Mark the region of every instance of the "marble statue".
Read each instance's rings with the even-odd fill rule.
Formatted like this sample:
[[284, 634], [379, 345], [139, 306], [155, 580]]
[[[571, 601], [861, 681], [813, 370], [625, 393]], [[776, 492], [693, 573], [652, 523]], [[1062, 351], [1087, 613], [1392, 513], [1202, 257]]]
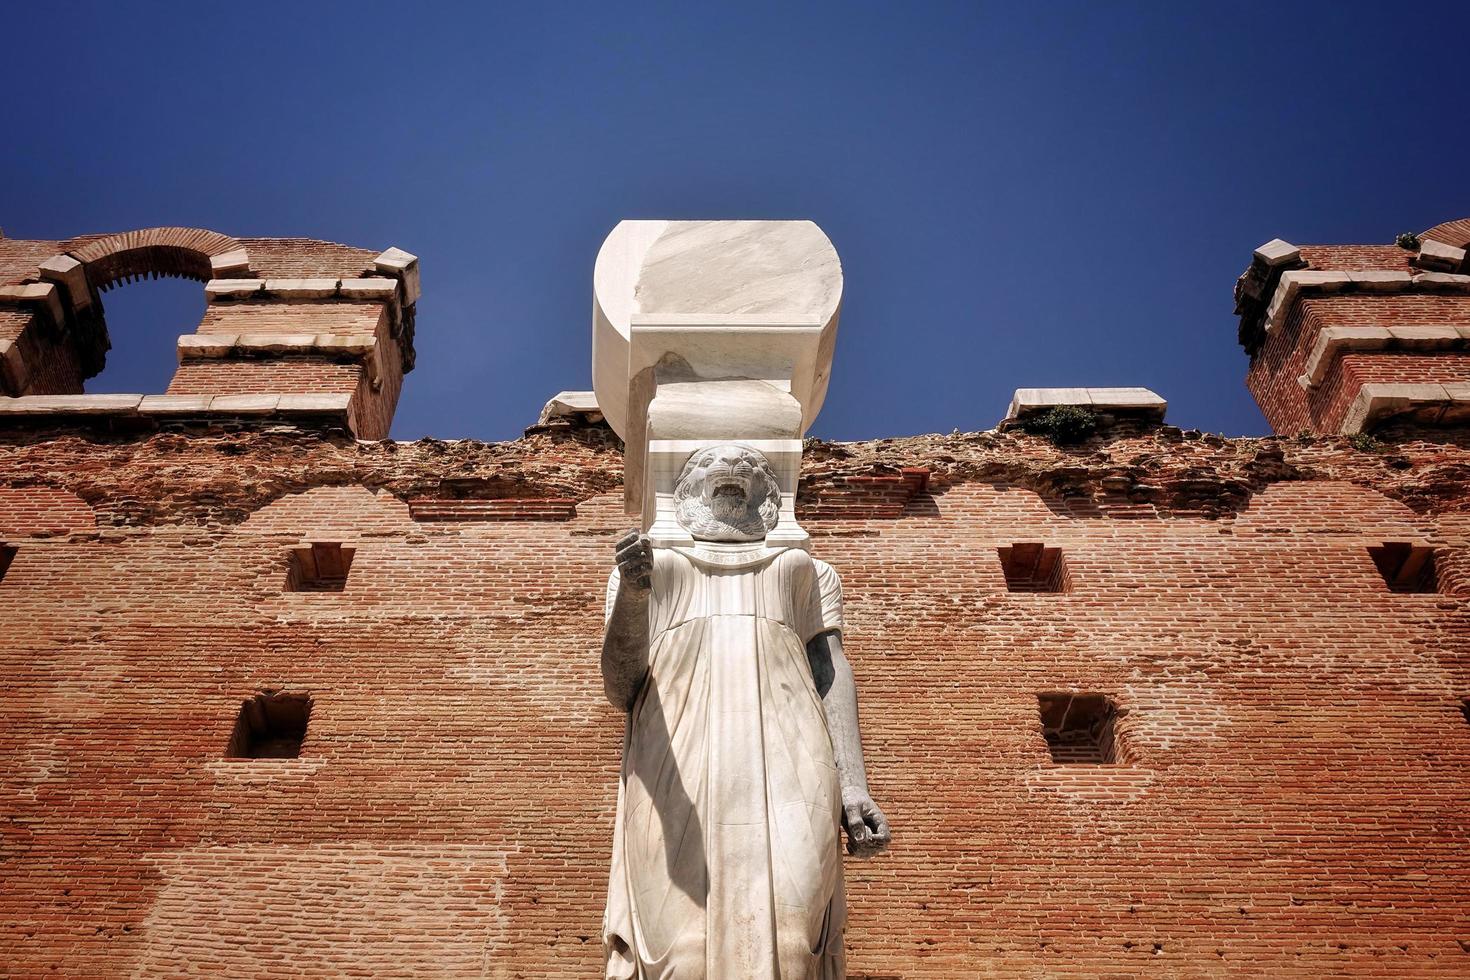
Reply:
[[766, 540], [781, 519], [777, 478], [764, 456], [750, 446], [723, 443], [693, 452], [673, 492], [677, 521], [693, 539], [692, 546], [655, 548], [636, 530], [619, 541], [609, 586], [602, 666], [607, 697], [628, 715], [604, 934], [608, 978], [742, 980], [844, 977], [843, 933], [845, 913], [839, 833], [845, 831], [848, 852], [868, 856], [888, 845], [889, 829], [866, 784], [852, 671], [842, 651], [842, 590], [836, 571], [802, 549]]

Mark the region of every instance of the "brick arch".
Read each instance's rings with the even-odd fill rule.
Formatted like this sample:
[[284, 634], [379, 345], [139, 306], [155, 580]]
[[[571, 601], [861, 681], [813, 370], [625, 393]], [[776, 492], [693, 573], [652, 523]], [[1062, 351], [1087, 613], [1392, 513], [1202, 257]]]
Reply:
[[1422, 233], [1420, 238], [1431, 239], [1452, 246], [1462, 248], [1470, 247], [1470, 218], [1464, 218], [1442, 223]]
[[178, 277], [206, 281], [211, 278], [211, 258], [244, 248], [238, 239], [203, 229], [172, 227], [160, 227], [132, 231], [98, 239], [71, 251], [71, 256], [85, 265], [88, 282], [101, 292], [121, 283], [143, 278]]

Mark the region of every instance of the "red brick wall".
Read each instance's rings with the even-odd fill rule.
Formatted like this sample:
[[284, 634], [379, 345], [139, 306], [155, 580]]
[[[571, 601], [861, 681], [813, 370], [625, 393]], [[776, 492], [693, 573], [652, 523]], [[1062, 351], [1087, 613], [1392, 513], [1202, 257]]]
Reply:
[[1453, 295], [1404, 295], [1363, 293], [1300, 298], [1279, 329], [1269, 336], [1249, 367], [1246, 384], [1275, 431], [1285, 435], [1303, 431], [1336, 432], [1363, 383], [1377, 381], [1403, 383], [1463, 382], [1470, 378], [1466, 354], [1444, 351], [1418, 353], [1409, 351], [1359, 352], [1339, 357], [1319, 385], [1307, 391], [1298, 383], [1321, 328], [1332, 326], [1470, 325], [1470, 297]]
[[[171, 394], [220, 395], [335, 393], [353, 395], [347, 421], [356, 435], [368, 439], [386, 438], [401, 387], [406, 352], [393, 335], [393, 316], [411, 317], [412, 310], [392, 312], [386, 302], [357, 302], [330, 297], [221, 300], [208, 305], [196, 332], [203, 334], [375, 335], [379, 341], [374, 375], [358, 364], [339, 364], [331, 357], [288, 355], [286, 359], [247, 358], [181, 364], [167, 391]], [[237, 239], [200, 229], [154, 228], [107, 236], [87, 236], [60, 242], [0, 240], [0, 284], [39, 282], [39, 264], [54, 256], [68, 254], [83, 262], [90, 294], [137, 276], [165, 274], [204, 279], [212, 275], [211, 257], [241, 249], [248, 251], [248, 269], [235, 269], [229, 275], [263, 279], [355, 279], [370, 275], [379, 283], [392, 283], [374, 270], [376, 251], [305, 239]], [[59, 331], [19, 303], [0, 307], [0, 340], [16, 341], [8, 372], [0, 372], [0, 395], [81, 393], [85, 376], [100, 369], [107, 345], [99, 304], [80, 314], [73, 311]]]
[[[889, 855], [848, 865], [852, 975], [943, 978], [996, 975], [1464, 976], [1470, 942], [1470, 727], [1459, 708], [1469, 691], [1470, 624], [1464, 595], [1389, 593], [1364, 548], [1391, 539], [1461, 550], [1470, 544], [1470, 448], [1417, 441], [1362, 454], [1335, 440], [1228, 441], [1165, 430], [1061, 452], [1035, 437], [978, 434], [811, 447], [800, 508], [819, 554], [843, 573], [872, 785], [896, 832]], [[592, 432], [550, 433], [512, 444], [360, 444], [313, 434], [164, 432], [144, 439], [0, 436], [0, 529], [19, 550], [0, 586], [0, 665], [8, 694], [0, 739], [0, 959], [12, 974], [428, 975], [543, 978], [595, 976], [622, 722], [602, 700], [597, 654], [610, 547], [625, 525], [612, 440]], [[1107, 693], [1124, 709], [1125, 765], [1059, 768], [1039, 733], [1037, 692], [1069, 689]], [[223, 760], [241, 699], [263, 689], [310, 692], [315, 705], [300, 759]], [[450, 492], [504, 500], [571, 499], [544, 520], [415, 521], [406, 501]], [[340, 541], [357, 549], [344, 593], [285, 592], [287, 550], [306, 541]], [[1037, 540], [1064, 550], [1070, 593], [1008, 594], [995, 549]], [[480, 509], [487, 518], [535, 512], [507, 504]], [[929, 490], [900, 472], [929, 469]]]
[[335, 363], [329, 360], [313, 358], [277, 358], [268, 360], [224, 360], [188, 362], [179, 367], [167, 390], [167, 394], [240, 394], [293, 392], [316, 393], [350, 393], [355, 391], [362, 376], [363, 367], [356, 363]]
[[229, 359], [181, 363], [168, 389], [169, 394], [330, 393], [353, 395], [349, 421], [353, 432], [363, 439], [387, 438], [403, 381], [402, 349], [393, 334], [386, 304], [333, 301], [305, 302], [223, 302], [209, 306], [198, 329], [198, 334], [367, 335], [376, 336], [377, 384], [360, 362], [343, 362], [326, 356]]
[[387, 439], [404, 382], [403, 351], [399, 344], [392, 336], [388, 315], [381, 308], [376, 327], [366, 332], [376, 334], [377, 385], [364, 371], [352, 401], [351, 418], [352, 431], [361, 439]]
[[208, 307], [197, 330], [200, 334], [338, 334], [369, 335], [375, 333], [384, 311], [384, 304], [333, 301], [257, 302], [216, 302]]
[[75, 349], [52, 329], [45, 315], [19, 310], [0, 310], [0, 339], [15, 342], [14, 362], [24, 365], [21, 389], [12, 392], [6, 391], [4, 382], [0, 380], [0, 395], [42, 395], [79, 393], [82, 385], [82, 372]]

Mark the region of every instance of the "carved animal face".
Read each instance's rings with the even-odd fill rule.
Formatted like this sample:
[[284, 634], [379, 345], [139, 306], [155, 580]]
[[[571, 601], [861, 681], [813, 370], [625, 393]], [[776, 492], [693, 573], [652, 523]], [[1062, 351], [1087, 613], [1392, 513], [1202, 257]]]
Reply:
[[775, 475], [766, 459], [756, 450], [736, 444], [725, 444], [698, 451], [689, 458], [675, 488], [676, 520], [697, 539], [712, 541], [760, 541], [779, 521], [780, 492]]

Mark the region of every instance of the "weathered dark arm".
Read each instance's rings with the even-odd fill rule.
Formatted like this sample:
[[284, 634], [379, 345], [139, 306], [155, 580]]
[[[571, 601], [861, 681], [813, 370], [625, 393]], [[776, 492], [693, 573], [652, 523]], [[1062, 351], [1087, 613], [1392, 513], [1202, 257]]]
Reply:
[[822, 699], [842, 788], [844, 819], [850, 853], [867, 856], [878, 853], [889, 844], [890, 832], [886, 818], [871, 798], [866, 778], [864, 757], [858, 720], [857, 697], [853, 671], [843, 651], [840, 634], [828, 631], [812, 639], [806, 647], [817, 690]]
[[652, 554], [646, 538], [633, 530], [617, 543], [619, 582], [612, 609], [606, 625], [601, 661], [606, 696], [613, 705], [623, 711], [631, 709], [647, 673], [649, 649], [649, 598], [651, 591]]

